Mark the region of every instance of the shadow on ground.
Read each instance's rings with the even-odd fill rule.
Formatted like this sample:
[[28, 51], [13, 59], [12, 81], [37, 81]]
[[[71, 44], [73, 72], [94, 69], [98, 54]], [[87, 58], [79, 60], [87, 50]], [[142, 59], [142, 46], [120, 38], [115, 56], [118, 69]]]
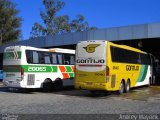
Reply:
[[102, 92], [100, 91], [94, 94], [91, 94], [89, 91], [85, 90], [75, 90], [73, 86], [65, 87], [60, 91], [53, 91], [45, 92], [41, 89], [15, 89], [9, 88], [2, 86], [0, 86], [0, 93], [2, 92], [11, 93], [15, 93], [32, 94], [37, 94], [41, 93], [46, 94], [58, 95], [62, 95], [76, 97], [81, 97], [95, 98], [103, 99], [107, 98], [128, 99], [135, 100], [146, 101], [151, 98], [155, 97], [155, 98], [160, 100], [160, 86], [156, 86], [144, 87], [136, 88], [132, 89], [129, 93], [125, 93], [121, 95], [120, 95], [116, 92]]

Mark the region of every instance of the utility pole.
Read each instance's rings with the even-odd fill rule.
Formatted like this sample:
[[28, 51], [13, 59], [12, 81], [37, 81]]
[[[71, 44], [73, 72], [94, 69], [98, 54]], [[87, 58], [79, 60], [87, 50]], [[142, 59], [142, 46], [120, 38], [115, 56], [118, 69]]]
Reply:
[[2, 26], [0, 30], [0, 43], [4, 42], [3, 41], [3, 23]]
[[0, 43], [2, 43], [3, 37], [3, 25], [0, 30]]
[[0, 37], [1, 38], [0, 41], [2, 44], [2, 31]]

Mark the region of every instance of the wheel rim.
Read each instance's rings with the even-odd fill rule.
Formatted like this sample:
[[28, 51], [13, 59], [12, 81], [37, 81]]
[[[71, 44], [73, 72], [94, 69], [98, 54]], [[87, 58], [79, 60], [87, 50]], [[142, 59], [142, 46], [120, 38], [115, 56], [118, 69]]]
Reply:
[[123, 93], [124, 91], [124, 86], [123, 82], [121, 82], [120, 89], [120, 93]]
[[127, 90], [127, 92], [130, 91], [130, 85], [128, 81], [127, 86], [126, 92]]

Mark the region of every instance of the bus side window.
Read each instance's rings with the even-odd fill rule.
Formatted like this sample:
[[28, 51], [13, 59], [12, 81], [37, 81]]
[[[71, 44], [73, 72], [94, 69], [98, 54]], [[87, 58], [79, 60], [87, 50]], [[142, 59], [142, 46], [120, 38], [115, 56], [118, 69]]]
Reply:
[[65, 65], [69, 65], [70, 63], [70, 55], [69, 54], [65, 54], [63, 55], [64, 63]]
[[62, 59], [62, 54], [58, 54], [58, 64], [63, 64]]
[[138, 55], [138, 63], [141, 64], [142, 64], [142, 57], [140, 53]]
[[51, 64], [50, 55], [49, 53], [44, 53], [44, 60], [45, 64]]
[[150, 59], [148, 54], [141, 54], [142, 61], [142, 65], [143, 64], [149, 65], [150, 63]]
[[45, 62], [44, 57], [44, 53], [42, 52], [38, 52], [39, 54], [39, 62], [40, 64], [44, 64]]
[[75, 64], [75, 56], [71, 55], [70, 58], [70, 64], [73, 65]]
[[39, 56], [37, 51], [33, 51], [33, 57], [32, 55], [33, 59], [33, 63], [39, 63]]
[[33, 54], [32, 56], [33, 51], [28, 50], [27, 49], [26, 54], [27, 63], [33, 63]]
[[57, 55], [56, 54], [52, 54], [52, 62], [53, 64], [57, 64], [58, 63], [57, 60]]

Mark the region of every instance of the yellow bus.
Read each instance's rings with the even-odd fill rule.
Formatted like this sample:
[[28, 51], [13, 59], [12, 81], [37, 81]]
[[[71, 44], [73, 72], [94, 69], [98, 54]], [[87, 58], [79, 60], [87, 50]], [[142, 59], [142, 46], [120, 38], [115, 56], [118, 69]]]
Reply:
[[108, 41], [102, 41], [96, 40], [94, 41], [82, 41], [77, 44], [76, 51], [76, 60], [75, 81], [75, 88], [78, 89], [85, 89], [91, 91], [91, 93], [93, 93], [100, 90], [105, 91], [119, 91], [120, 94], [124, 92], [129, 92], [131, 88], [146, 85], [150, 85], [151, 73], [150, 58], [149, 54], [138, 49], [124, 45], [118, 45]]

